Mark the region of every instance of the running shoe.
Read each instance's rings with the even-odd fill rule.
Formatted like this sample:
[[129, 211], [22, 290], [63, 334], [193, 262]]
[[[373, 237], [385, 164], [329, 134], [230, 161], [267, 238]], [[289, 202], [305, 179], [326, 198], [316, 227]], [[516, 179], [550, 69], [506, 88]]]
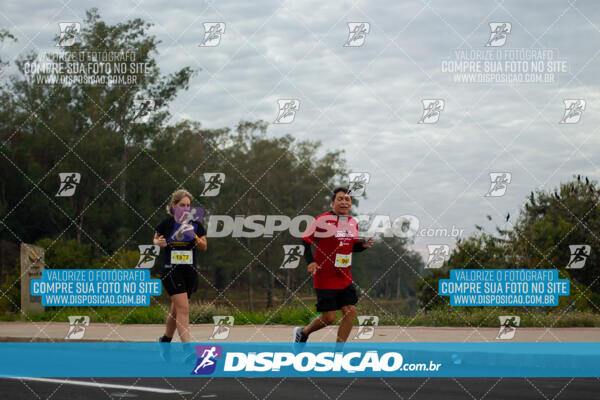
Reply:
[[293, 331], [293, 341], [296, 343], [302, 343], [307, 342], [308, 336], [303, 333], [303, 327], [295, 327]]

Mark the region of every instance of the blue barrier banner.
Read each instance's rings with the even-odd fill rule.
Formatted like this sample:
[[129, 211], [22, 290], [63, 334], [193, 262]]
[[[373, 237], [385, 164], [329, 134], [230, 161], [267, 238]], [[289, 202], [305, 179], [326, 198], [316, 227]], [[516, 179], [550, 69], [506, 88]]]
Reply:
[[149, 306], [151, 296], [157, 296], [161, 294], [161, 281], [157, 279], [151, 279], [149, 270], [143, 269], [44, 269], [42, 273], [42, 279], [31, 279], [30, 284], [30, 295], [35, 296], [42, 296], [42, 306]]
[[557, 270], [553, 269], [540, 270], [524, 269], [459, 269], [450, 271], [450, 279], [440, 279], [438, 285], [439, 294], [443, 296], [450, 296], [450, 306], [558, 306], [560, 296], [568, 296], [570, 292], [570, 282], [566, 279], [559, 279]]
[[0, 343], [0, 376], [37, 377], [296, 377], [600, 377], [600, 343], [355, 343], [347, 343], [342, 346], [335, 343], [310, 343], [304, 344], [282, 343], [127, 343], [123, 342], [51, 343]]

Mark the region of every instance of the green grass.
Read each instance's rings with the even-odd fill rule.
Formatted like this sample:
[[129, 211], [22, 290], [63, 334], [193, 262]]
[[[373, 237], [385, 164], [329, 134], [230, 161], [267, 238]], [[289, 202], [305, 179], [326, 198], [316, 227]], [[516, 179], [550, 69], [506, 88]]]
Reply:
[[[547, 310], [543, 309], [507, 308], [476, 308], [458, 307], [433, 310], [426, 313], [417, 313], [411, 316], [401, 312], [395, 312], [389, 308], [376, 310], [372, 306], [358, 304], [358, 315], [379, 315], [379, 325], [466, 327], [499, 327], [499, 315], [517, 315], [521, 317], [520, 327], [600, 327], [600, 313], [585, 311], [564, 312], [557, 309]], [[308, 308], [300, 304], [253, 311], [234, 309], [203, 302], [190, 305], [190, 321], [195, 324], [212, 324], [214, 315], [234, 315], [236, 325], [262, 324], [275, 325], [305, 325], [318, 315], [312, 306]], [[88, 315], [92, 323], [149, 324], [164, 324], [168, 305], [154, 305], [147, 307], [128, 308], [98, 307], [82, 307], [48, 308], [45, 312], [37, 314], [28, 314], [24, 321], [44, 321], [67, 322], [70, 315]], [[20, 315], [0, 315], [2, 321], [21, 321]]]

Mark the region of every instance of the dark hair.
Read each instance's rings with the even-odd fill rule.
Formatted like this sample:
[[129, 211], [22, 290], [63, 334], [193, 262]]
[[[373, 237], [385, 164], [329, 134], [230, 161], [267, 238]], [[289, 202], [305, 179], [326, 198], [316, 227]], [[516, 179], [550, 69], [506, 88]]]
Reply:
[[344, 192], [346, 194], [350, 194], [350, 190], [345, 187], [338, 187], [334, 189], [332, 193], [331, 200], [333, 202], [335, 200], [336, 194], [340, 192]]

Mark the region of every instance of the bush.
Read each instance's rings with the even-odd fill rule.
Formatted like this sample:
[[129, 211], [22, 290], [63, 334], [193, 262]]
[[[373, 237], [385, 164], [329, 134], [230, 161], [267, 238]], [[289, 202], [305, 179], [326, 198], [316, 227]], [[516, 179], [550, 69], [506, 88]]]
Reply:
[[583, 284], [578, 283], [566, 276], [566, 277], [570, 282], [570, 292], [569, 296], [560, 296], [558, 309], [565, 309], [569, 311], [575, 310], [580, 311], [596, 311], [599, 304], [600, 294], [593, 292], [590, 288]]
[[135, 251], [131, 250], [122, 249], [109, 256], [104, 256], [99, 259], [93, 263], [93, 268], [102, 268], [100, 267], [115, 269], [134, 269], [139, 261], [140, 255], [139, 251]]
[[45, 262], [48, 268], [57, 269], [84, 269], [89, 268], [92, 262], [93, 255], [92, 246], [89, 244], [83, 244], [79, 243], [75, 240], [66, 240], [62, 239], [54, 240], [50, 238], [45, 238], [37, 241], [35, 244], [45, 249]]
[[6, 280], [0, 284], [0, 312], [5, 314], [8, 313], [14, 313], [18, 312], [20, 308], [21, 296], [20, 266], [20, 265], [19, 261], [14, 269], [6, 275]]
[[194, 324], [213, 323], [212, 317], [215, 315], [228, 315], [229, 313], [226, 309], [222, 309], [218, 308], [215, 304], [207, 303], [194, 303], [190, 304], [189, 311], [189, 317], [190, 323]]
[[441, 269], [430, 269], [428, 274], [425, 274], [424, 278], [418, 281], [416, 286], [418, 295], [419, 307], [426, 311], [446, 306], [448, 303], [448, 297], [440, 296], [438, 295], [439, 279], [449, 279], [449, 271], [445, 268]]

